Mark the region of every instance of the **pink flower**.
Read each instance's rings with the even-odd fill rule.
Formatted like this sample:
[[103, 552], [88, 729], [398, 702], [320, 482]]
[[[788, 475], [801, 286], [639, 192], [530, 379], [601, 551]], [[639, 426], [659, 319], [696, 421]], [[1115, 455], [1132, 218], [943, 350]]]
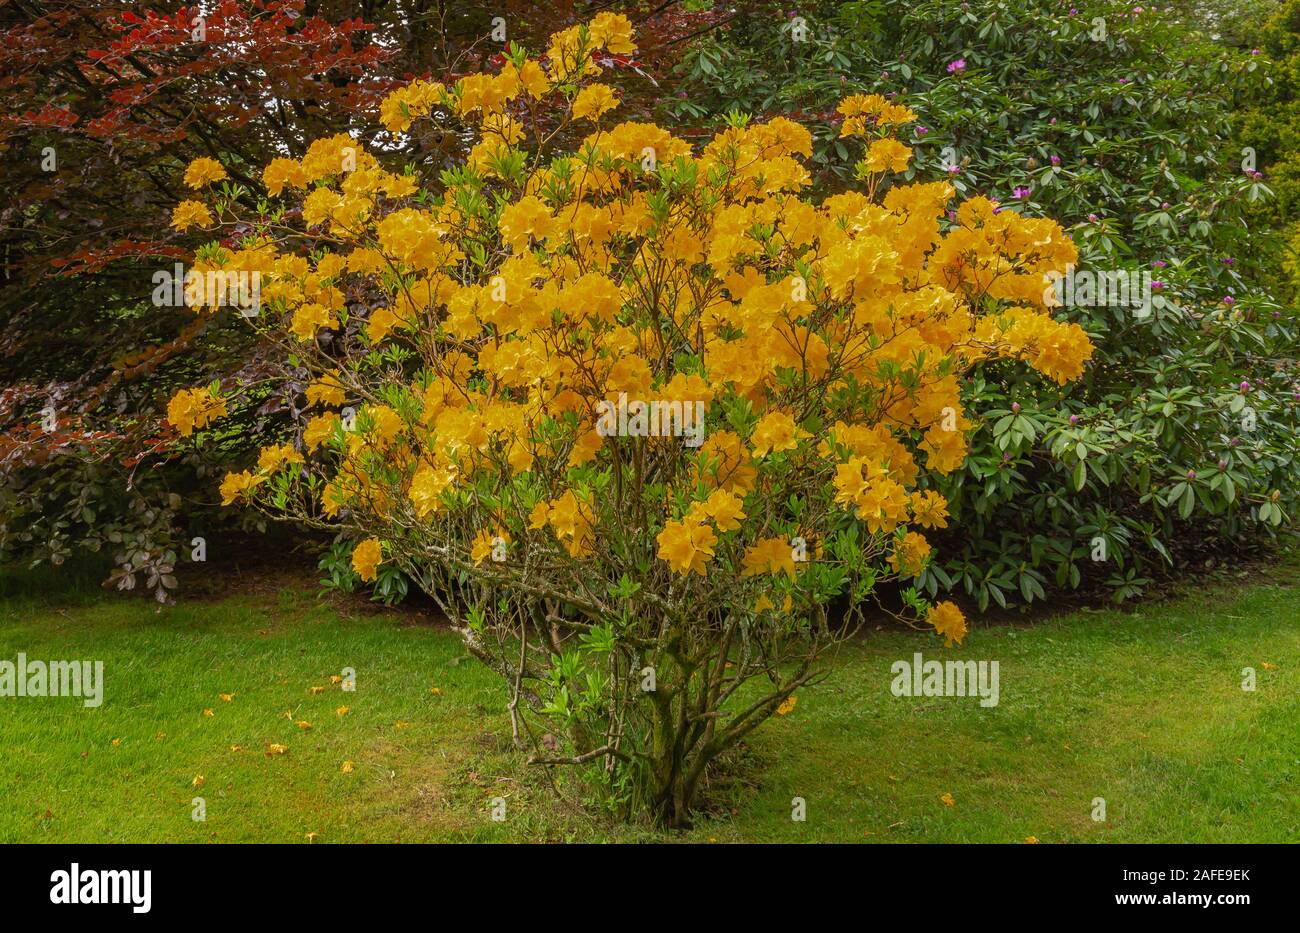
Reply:
[[951, 74], [963, 73], [967, 66], [965, 59], [957, 59], [947, 65], [947, 72]]

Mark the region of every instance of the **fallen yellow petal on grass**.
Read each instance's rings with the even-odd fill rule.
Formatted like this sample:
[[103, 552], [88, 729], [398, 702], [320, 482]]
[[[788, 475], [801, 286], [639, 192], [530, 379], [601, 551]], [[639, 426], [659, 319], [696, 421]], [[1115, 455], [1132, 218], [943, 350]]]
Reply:
[[219, 698], [224, 702], [231, 702], [234, 698], [236, 694], [230, 693], [220, 693]]
[[272, 743], [268, 746], [267, 753], [268, 756], [273, 755], [282, 755], [286, 753], [288, 749], [286, 745]]
[[213, 710], [210, 708], [206, 708], [208, 709], [204, 709], [202, 715], [205, 717], [212, 717], [215, 715]]
[[776, 709], [777, 715], [784, 716], [791, 712], [797, 704], [797, 696], [791, 695], [784, 700]]
[[441, 695], [442, 691], [439, 687], [431, 687], [429, 692], [433, 695]]
[[343, 679], [341, 675], [331, 675], [329, 679], [331, 684], [337, 685], [341, 683]]
[[1024, 839], [1025, 844], [1038, 844], [1039, 840], [1034, 836], [1029, 836]]
[[192, 787], [198, 787], [203, 786], [205, 782], [205, 779], [203, 775], [196, 775], [192, 781]]
[[337, 708], [336, 711], [337, 716], [341, 717], [345, 715], [349, 712], [350, 708], [345, 705]]
[[295, 722], [297, 727], [302, 730], [309, 730], [313, 727], [310, 722], [304, 720]]
[[111, 742], [112, 746], [116, 747], [120, 746], [121, 742], [121, 738], [114, 738]]
[[308, 689], [311, 695], [317, 695], [324, 692], [326, 688], [322, 686], [313, 686]]
[[950, 793], [945, 793], [939, 798], [945, 805], [950, 807], [955, 805], [955, 801]]
[[341, 765], [341, 772], [347, 774], [353, 773], [354, 767], [353, 761], [347, 760]]

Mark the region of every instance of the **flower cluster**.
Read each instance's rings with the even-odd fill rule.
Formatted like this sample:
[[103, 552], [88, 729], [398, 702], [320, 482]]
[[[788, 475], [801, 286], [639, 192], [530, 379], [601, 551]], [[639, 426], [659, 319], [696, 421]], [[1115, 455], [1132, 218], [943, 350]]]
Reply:
[[226, 415], [227, 411], [225, 400], [216, 394], [208, 386], [194, 389], [185, 389], [178, 391], [169, 402], [167, 410], [167, 420], [183, 436], [189, 437], [195, 429], [202, 429], [217, 419]]

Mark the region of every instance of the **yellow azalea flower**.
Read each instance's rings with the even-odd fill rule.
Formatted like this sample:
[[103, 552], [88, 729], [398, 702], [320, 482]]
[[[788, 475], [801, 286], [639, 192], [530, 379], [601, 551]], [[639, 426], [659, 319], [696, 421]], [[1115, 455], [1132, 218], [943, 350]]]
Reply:
[[266, 477], [256, 475], [248, 471], [243, 471], [238, 473], [232, 472], [227, 473], [221, 484], [220, 491], [223, 507], [233, 504], [237, 499], [246, 497], [251, 494], [252, 490], [265, 481]]
[[505, 206], [498, 222], [498, 228], [504, 241], [517, 251], [521, 251], [527, 248], [530, 238], [541, 240], [551, 235], [555, 229], [555, 222], [550, 210], [540, 198], [528, 194], [517, 202]]
[[559, 540], [564, 543], [572, 556], [581, 557], [589, 555], [591, 547], [591, 524], [588, 510], [571, 489], [548, 505], [547, 521]]
[[351, 562], [353, 568], [364, 582], [372, 582], [377, 579], [377, 570], [383, 559], [380, 541], [375, 538], [367, 538], [356, 545], [353, 551]]
[[719, 489], [710, 495], [703, 505], [704, 513], [715, 522], [718, 529], [723, 532], [736, 530], [741, 527], [741, 522], [746, 516], [743, 510], [743, 499], [732, 490]]
[[179, 232], [183, 233], [192, 227], [206, 228], [213, 225], [213, 218], [207, 206], [200, 202], [191, 200], [186, 200], [179, 203], [173, 211], [171, 226]]
[[573, 104], [572, 113], [574, 120], [585, 119], [595, 122], [606, 112], [618, 107], [618, 101], [611, 87], [601, 84], [592, 84], [582, 89], [577, 96]]
[[960, 644], [964, 638], [967, 631], [967, 627], [965, 617], [958, 607], [950, 601], [943, 601], [931, 607], [926, 618], [927, 623], [933, 626], [938, 634], [945, 636], [945, 647], [950, 647], [954, 641]]
[[896, 104], [878, 94], [854, 95], [841, 100], [836, 111], [845, 117], [841, 130], [841, 136], [858, 135], [869, 129], [907, 123], [916, 119], [916, 114], [908, 107]]
[[333, 436], [341, 422], [338, 415], [330, 413], [312, 417], [308, 422], [304, 430], [303, 438], [305, 446], [309, 452], [313, 451], [322, 444], [328, 442]]
[[765, 573], [774, 574], [783, 571], [793, 580], [796, 573], [794, 557], [794, 549], [789, 541], [778, 537], [763, 538], [746, 550], [742, 560], [743, 566], [742, 576], [751, 576]]
[[182, 436], [188, 437], [196, 428], [203, 428], [217, 419], [227, 414], [225, 400], [217, 396], [213, 396], [207, 388], [179, 390], [168, 403], [167, 421], [174, 426]]
[[550, 82], [537, 60], [530, 59], [525, 61], [523, 66], [519, 69], [518, 78], [526, 92], [536, 100], [550, 91]]
[[932, 491], [927, 491], [923, 493], [915, 493], [911, 496], [910, 503], [913, 521], [924, 527], [942, 529], [947, 527], [947, 500], [939, 493]]
[[325, 328], [337, 328], [339, 323], [332, 313], [322, 305], [314, 302], [310, 302], [300, 306], [294, 314], [290, 331], [301, 341], [313, 340], [320, 329]]
[[288, 464], [303, 464], [303, 457], [289, 444], [268, 446], [260, 451], [258, 462], [258, 470], [265, 472], [272, 473], [276, 471], [282, 466]]
[[405, 427], [405, 423], [399, 414], [389, 406], [380, 405], [378, 406], [366, 406], [362, 411], [361, 416], [369, 422], [369, 433], [382, 447], [390, 444], [402, 431]]
[[808, 436], [806, 432], [799, 428], [790, 415], [780, 411], [767, 414], [758, 422], [751, 436], [754, 457], [762, 457], [769, 453], [795, 449], [801, 438]]
[[285, 158], [274, 158], [263, 171], [263, 182], [266, 186], [269, 194], [273, 197], [280, 196], [285, 187], [296, 188], [303, 188], [307, 183], [307, 178], [300, 163], [296, 160]]
[[620, 13], [602, 12], [595, 15], [589, 25], [589, 34], [593, 42], [614, 54], [626, 54], [635, 51], [636, 47], [632, 41], [633, 27], [627, 16]]
[[453, 483], [456, 471], [454, 466], [449, 465], [438, 467], [434, 467], [427, 464], [421, 464], [411, 481], [409, 496], [418, 517], [422, 519], [442, 508], [442, 493]]
[[217, 160], [206, 157], [199, 157], [190, 162], [184, 174], [184, 181], [187, 186], [194, 189], [198, 189], [210, 184], [223, 180], [228, 177], [226, 170]]
[[529, 519], [529, 528], [534, 530], [543, 528], [548, 524], [549, 520], [550, 506], [546, 501], [539, 501], [530, 512]]
[[892, 138], [883, 138], [871, 143], [864, 161], [867, 169], [871, 172], [902, 172], [907, 169], [912, 153], [911, 148]]
[[322, 376], [310, 384], [305, 391], [309, 408], [316, 405], [333, 406], [341, 406], [345, 400], [344, 389], [339, 381], [340, 377], [338, 369]]
[[703, 575], [707, 575], [707, 564], [714, 556], [714, 546], [718, 540], [716, 535], [708, 525], [668, 520], [656, 540], [659, 545], [657, 556], [668, 563], [672, 570], [683, 575], [693, 572]]

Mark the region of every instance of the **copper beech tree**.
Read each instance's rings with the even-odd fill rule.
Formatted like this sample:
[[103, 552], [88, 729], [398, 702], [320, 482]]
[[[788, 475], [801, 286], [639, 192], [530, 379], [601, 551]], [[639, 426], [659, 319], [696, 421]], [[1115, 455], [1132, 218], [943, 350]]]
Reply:
[[[1080, 327], [1053, 320], [1043, 280], [1077, 256], [1060, 226], [974, 198], [956, 206], [949, 184], [888, 185], [911, 155], [897, 135], [914, 114], [881, 96], [854, 96], [841, 102], [842, 134], [861, 146], [860, 190], [808, 201], [810, 133], [784, 117], [757, 125], [738, 115], [700, 151], [653, 124], [618, 121], [619, 94], [601, 81], [601, 59], [634, 50], [629, 21], [605, 12], [556, 35], [538, 58], [513, 45], [499, 71], [463, 77], [450, 87], [416, 80], [383, 102], [381, 120], [396, 135], [425, 120], [475, 133], [466, 161], [435, 179], [385, 170], [383, 156], [344, 134], [315, 141], [302, 159], [275, 158], [263, 171], [273, 201], [258, 203], [212, 159], [196, 159], [184, 177], [196, 194], [176, 207], [173, 224], [238, 233], [199, 252], [200, 268], [258, 275], [261, 302], [250, 323], [279, 345], [285, 380], [303, 383], [312, 414], [293, 443], [266, 448], [252, 468], [226, 476], [222, 495], [281, 516], [355, 534], [354, 566], [365, 579], [392, 561], [439, 603], [474, 654], [504, 678], [515, 740], [542, 766], [571, 765], [616, 813], [686, 826], [711, 763], [772, 715], [793, 710], [797, 691], [822, 676], [819, 658], [852, 632], [881, 581], [915, 577], [930, 556], [925, 534], [950, 520], [929, 478], [961, 466], [971, 423], [958, 398], [961, 377], [979, 359], [1013, 357], [1062, 382], [1079, 375], [1092, 347]], [[967, 628], [960, 610], [905, 590], [905, 619], [960, 644]], [[220, 417], [225, 400], [199, 387], [174, 398], [168, 418], [185, 432]], [[556, 152], [534, 118], [543, 110], [588, 133], [574, 152]]]

